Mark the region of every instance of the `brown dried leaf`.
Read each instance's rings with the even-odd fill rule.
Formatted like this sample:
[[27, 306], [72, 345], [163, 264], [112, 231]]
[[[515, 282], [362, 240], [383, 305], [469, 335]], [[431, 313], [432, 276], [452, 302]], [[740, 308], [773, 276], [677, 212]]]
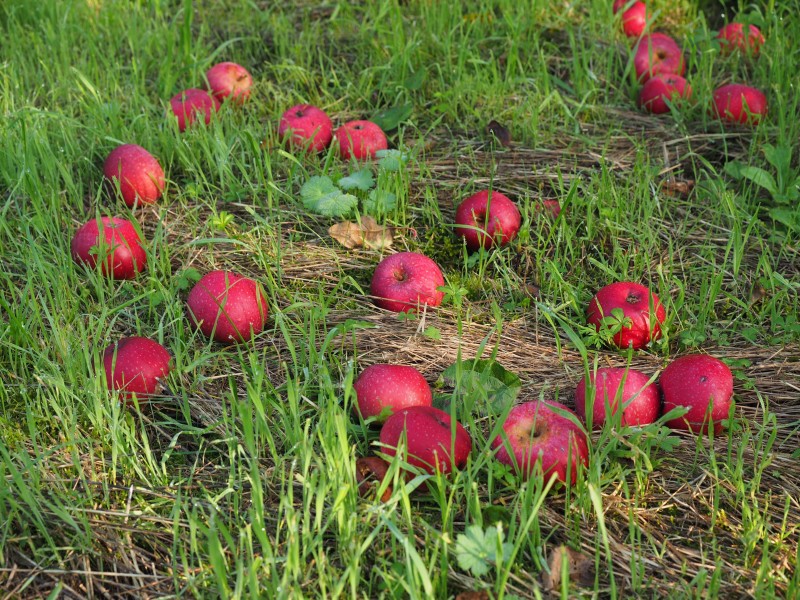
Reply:
[[490, 594], [486, 591], [469, 591], [460, 593], [456, 596], [455, 600], [490, 600]]
[[549, 572], [542, 571], [542, 583], [545, 590], [550, 591], [559, 589], [561, 584], [561, 577], [564, 561], [567, 561], [567, 571], [569, 580], [584, 588], [593, 585], [595, 578], [594, 559], [578, 551], [573, 550], [565, 545], [561, 545], [552, 552], [549, 558]]
[[507, 128], [495, 120], [489, 122], [486, 128], [488, 135], [496, 140], [504, 147], [511, 147], [512, 141], [510, 132]]
[[337, 241], [348, 249], [358, 248], [363, 246], [372, 249], [386, 249], [392, 246], [395, 228], [379, 225], [372, 216], [364, 215], [359, 223], [347, 221], [335, 224], [329, 228], [329, 234]]
[[661, 187], [661, 191], [666, 195], [673, 197], [687, 197], [694, 187], [696, 182], [693, 180], [681, 180], [669, 179], [662, 182]]

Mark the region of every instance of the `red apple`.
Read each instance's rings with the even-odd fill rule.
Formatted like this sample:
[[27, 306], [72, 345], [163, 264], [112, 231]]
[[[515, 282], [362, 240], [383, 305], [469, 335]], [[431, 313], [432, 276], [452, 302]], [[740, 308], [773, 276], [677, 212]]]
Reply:
[[569, 482], [574, 484], [577, 477], [578, 463], [588, 465], [588, 447], [586, 434], [582, 428], [565, 416], [554, 411], [554, 407], [574, 415], [572, 411], [560, 403], [548, 401], [533, 401], [520, 404], [511, 409], [502, 427], [504, 433], [492, 440], [492, 447], [497, 449], [496, 459], [502, 463], [516, 468], [523, 478], [527, 480], [536, 470], [536, 465], [539, 464], [547, 481], [555, 473], [561, 482], [567, 482], [567, 473], [569, 469]]
[[219, 102], [223, 102], [228, 98], [239, 104], [243, 104], [249, 97], [253, 83], [252, 77], [246, 69], [237, 63], [229, 62], [223, 62], [215, 65], [206, 72], [206, 77], [210, 91]]
[[[637, 0], [628, 8], [622, 13], [622, 21], [623, 31], [628, 38], [638, 38], [643, 34], [647, 26], [647, 12], [645, 3]], [[615, 2], [614, 7], [614, 12], [617, 13], [619, 9], [628, 3], [624, 1], [622, 2]]]
[[388, 149], [387, 137], [377, 124], [364, 120], [357, 120], [345, 123], [336, 130], [335, 135], [339, 145], [341, 158], [347, 160], [352, 157], [358, 160], [374, 158], [376, 151]]
[[559, 201], [555, 199], [546, 199], [542, 201], [543, 209], [550, 213], [553, 219], [557, 219], [560, 214], [561, 210], [561, 206]]
[[[630, 319], [630, 324], [624, 327], [613, 337], [613, 342], [620, 348], [631, 346], [635, 349], [644, 348], [650, 341], [658, 339], [661, 334], [661, 325], [666, 317], [665, 310], [658, 297], [645, 286], [634, 282], [618, 282], [602, 287], [591, 300], [588, 309], [588, 323], [600, 330], [603, 319], [612, 316], [612, 310], [621, 309], [625, 319]], [[655, 319], [651, 319], [651, 303], [655, 314]]]
[[204, 119], [205, 123], [209, 124], [213, 113], [219, 109], [220, 105], [219, 101], [204, 90], [192, 88], [181, 92], [173, 97], [170, 101], [172, 113], [177, 117], [178, 123], [179, 131], [183, 132], [195, 123], [198, 118]]
[[171, 369], [171, 357], [169, 353], [162, 345], [155, 341], [144, 337], [126, 337], [108, 346], [103, 352], [103, 361], [106, 377], [106, 383], [110, 389], [120, 391], [123, 398], [130, 399], [134, 393], [141, 400], [155, 394], [159, 386], [159, 380], [165, 377]]
[[151, 204], [156, 202], [160, 197], [165, 186], [165, 178], [163, 169], [156, 159], [146, 150], [142, 147], [134, 144], [125, 144], [119, 146], [112, 151], [105, 160], [103, 168], [105, 177], [110, 186], [114, 189], [118, 186], [123, 199], [127, 206], [132, 207], [137, 203], [142, 204]]
[[398, 410], [412, 406], [432, 406], [432, 394], [429, 384], [418, 370], [410, 366], [387, 364], [376, 364], [368, 367], [361, 373], [353, 385], [357, 398], [357, 404], [353, 407], [365, 419], [376, 416], [378, 424], [385, 422], [389, 415], [384, 414], [385, 408], [390, 415]]
[[505, 245], [515, 238], [520, 227], [521, 221], [521, 216], [517, 207], [510, 199], [500, 192], [484, 190], [476, 193], [465, 199], [458, 207], [455, 214], [455, 233], [464, 238], [468, 249], [473, 251], [482, 247], [487, 248]]
[[713, 94], [713, 101], [712, 112], [716, 117], [729, 122], [735, 123], [756, 125], [767, 112], [767, 98], [759, 89], [740, 84], [729, 84], [719, 87]]
[[259, 284], [255, 281], [229, 271], [211, 271], [203, 276], [191, 290], [187, 299], [188, 317], [199, 327], [203, 334], [223, 343], [243, 342], [262, 331], [266, 322], [268, 314], [267, 300]]
[[318, 107], [307, 104], [302, 104], [293, 107], [284, 112], [280, 120], [278, 132], [280, 138], [285, 139], [290, 146], [305, 150], [310, 153], [315, 152], [320, 152], [328, 147], [332, 139], [332, 122], [328, 115]]
[[[381, 430], [379, 437], [383, 453], [394, 457], [404, 433], [406, 438], [407, 462], [432, 474], [436, 472], [447, 473], [465, 466], [472, 446], [470, 437], [462, 425], [456, 421], [452, 422], [449, 414], [432, 406], [415, 406], [399, 410], [387, 419]], [[456, 429], [453, 437], [453, 425]]]
[[746, 36], [744, 30], [744, 25], [740, 23], [729, 23], [721, 28], [716, 38], [720, 41], [722, 54], [730, 54], [735, 49], [745, 53], [750, 53], [754, 56], [758, 55], [760, 48], [766, 40], [756, 25], [748, 25], [748, 32]]
[[663, 410], [665, 414], [677, 407], [685, 407], [689, 410], [684, 416], [668, 421], [667, 425], [672, 428], [704, 433], [709, 430], [709, 418], [716, 433], [723, 431], [723, 420], [728, 418], [730, 408], [732, 404], [733, 386], [733, 376], [727, 365], [721, 361], [708, 355], [696, 354], [683, 356], [672, 361], [662, 372], [660, 381], [664, 402]]
[[660, 74], [649, 78], [639, 92], [638, 106], [650, 112], [656, 114], [663, 114], [670, 110], [667, 100], [674, 104], [681, 99], [690, 99], [692, 94], [692, 88], [682, 76], [674, 74]]
[[102, 217], [98, 219], [92, 219], [77, 230], [71, 241], [71, 253], [75, 262], [85, 264], [93, 269], [100, 260], [102, 273], [115, 279], [132, 279], [146, 267], [146, 254], [142, 244], [142, 239], [130, 221], [115, 217]]
[[634, 57], [634, 66], [637, 78], [641, 82], [645, 82], [651, 77], [658, 74], [672, 74], [683, 75], [685, 71], [682, 49], [672, 37], [662, 33], [652, 33], [643, 36], [637, 44]]
[[657, 385], [648, 383], [650, 378], [640, 371], [623, 367], [605, 367], [589, 374], [588, 383], [586, 377], [582, 378], [577, 387], [575, 396], [576, 412], [584, 422], [588, 424], [586, 409], [587, 396], [591, 396], [590, 388], [594, 387], [596, 391], [592, 405], [592, 424], [594, 428], [601, 428], [606, 418], [606, 406], [610, 407], [612, 414], [616, 414], [621, 404], [623, 411], [620, 422], [624, 426], [639, 426], [653, 423], [660, 415], [661, 401]]
[[[374, 456], [368, 457], [361, 457], [356, 460], [356, 480], [358, 484], [358, 491], [360, 496], [368, 496], [373, 489], [377, 490], [385, 478], [389, 468], [389, 464], [381, 458]], [[386, 502], [391, 498], [392, 488], [391, 483], [380, 498], [381, 502]]]
[[444, 279], [441, 271], [433, 260], [422, 254], [411, 252], [402, 252], [385, 257], [375, 269], [371, 282], [371, 295], [375, 297], [375, 302], [379, 307], [395, 312], [406, 312], [413, 311], [424, 305], [436, 307], [441, 304], [444, 293], [437, 288], [444, 285]]

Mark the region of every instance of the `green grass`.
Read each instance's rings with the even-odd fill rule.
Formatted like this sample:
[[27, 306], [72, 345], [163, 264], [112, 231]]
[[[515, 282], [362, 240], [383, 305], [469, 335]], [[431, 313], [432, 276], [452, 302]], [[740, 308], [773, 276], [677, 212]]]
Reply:
[[[800, 170], [799, 18], [794, 4], [773, 2], [726, 8], [728, 20], [742, 12], [757, 20], [768, 39], [760, 58], [720, 57], [713, 41], [721, 9], [653, 0], [659, 25], [684, 43], [695, 102], [673, 115], [654, 118], [638, 112], [629, 44], [619, 33], [608, 2], [429, 1], [297, 2], [6, 0], [0, 8], [0, 410], [0, 587], [11, 597], [269, 597], [451, 598], [464, 591], [486, 591], [489, 598], [547, 598], [542, 575], [561, 544], [580, 552], [589, 573], [563, 578], [554, 594], [563, 597], [797, 597], [800, 500], [797, 437], [800, 427], [800, 230], [771, 219], [776, 200], [757, 185], [727, 176], [723, 165], [733, 160], [771, 170], [763, 152], [766, 143], [793, 149], [790, 171]], [[388, 503], [357, 496], [354, 458], [377, 452], [378, 430], [352, 416], [354, 377], [369, 363], [394, 362], [417, 366], [432, 385], [456, 359], [493, 358], [522, 379], [521, 399], [553, 398], [572, 406], [575, 384], [594, 366], [630, 364], [654, 376], [674, 355], [710, 351], [734, 368], [737, 407], [729, 430], [711, 440], [652, 426], [636, 432], [607, 426], [591, 435], [591, 461], [572, 488], [522, 481], [493, 460], [491, 444], [509, 407], [495, 408], [485, 393], [437, 385], [437, 396], [468, 429], [474, 445], [467, 468], [448, 477], [417, 477], [405, 486], [397, 459], [389, 469], [393, 491]], [[400, 200], [383, 221], [399, 228], [393, 248], [423, 251], [441, 264], [449, 292], [441, 309], [403, 318], [380, 311], [369, 301], [369, 281], [381, 252], [343, 249], [327, 233], [334, 220], [306, 212], [299, 189], [311, 175], [350, 173], [332, 151], [319, 157], [294, 156], [280, 148], [275, 129], [281, 112], [298, 101], [319, 104], [339, 123], [410, 103], [414, 110], [389, 139], [411, 155], [405, 170], [380, 182]], [[185, 319], [185, 298], [194, 276], [216, 267], [236, 270], [262, 282], [271, 306], [267, 330], [247, 344], [227, 348], [206, 340]], [[658, 292], [668, 311], [664, 338], [645, 351], [631, 354], [594, 346], [585, 327], [585, 306], [598, 288], [618, 278], [642, 281]], [[72, 263], [68, 243], [77, 226], [97, 214], [135, 219], [148, 241], [148, 269], [133, 282], [114, 282]], [[110, 342], [135, 333], [162, 342], [175, 358], [163, 400], [126, 408], [105, 390], [99, 355]], [[169, 98], [183, 89], [202, 85], [205, 69], [223, 59], [246, 65], [257, 84], [245, 108], [224, 107], [212, 124], [181, 134], [165, 116]], [[463, 196], [489, 186], [509, 194], [523, 210], [523, 229], [509, 248], [468, 255], [450, 229], [455, 208]], [[104, 190], [101, 163], [109, 151], [122, 142], [142, 144], [160, 159], [169, 181], [164, 200], [152, 207], [128, 209]], [[769, 117], [757, 128], [723, 128], [706, 112], [714, 87], [729, 81], [749, 82], [769, 96]], [[466, 533], [474, 525], [481, 530], [484, 573], [462, 567]], [[510, 129], [514, 148], [493, 147], [484, 129], [493, 118]], [[545, 197], [559, 198], [565, 210], [555, 221], [536, 208]], [[688, 194], [670, 194], [675, 182], [688, 186]], [[798, 204], [785, 207], [800, 224]]]

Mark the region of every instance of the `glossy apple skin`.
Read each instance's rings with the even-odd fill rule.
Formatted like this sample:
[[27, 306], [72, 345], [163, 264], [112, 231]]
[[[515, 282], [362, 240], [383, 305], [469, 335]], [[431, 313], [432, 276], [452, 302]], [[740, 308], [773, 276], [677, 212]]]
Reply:
[[638, 102], [639, 106], [650, 113], [659, 114], [669, 112], [670, 108], [666, 101], [668, 100], [674, 104], [680, 99], [690, 100], [692, 93], [692, 88], [682, 76], [674, 74], [659, 74], [650, 78], [640, 90]]
[[[378, 489], [388, 473], [389, 464], [381, 458], [374, 456], [368, 457], [361, 457], [356, 460], [356, 480], [358, 484], [358, 494], [363, 497], [369, 495], [373, 489]], [[380, 498], [381, 502], [386, 502], [391, 498], [392, 488], [391, 483]]]
[[386, 136], [379, 126], [369, 121], [363, 120], [354, 120], [346, 123], [338, 128], [334, 134], [339, 145], [340, 155], [343, 160], [355, 159], [360, 160], [372, 159], [377, 151], [388, 149], [388, 142]]
[[329, 146], [333, 136], [333, 125], [329, 116], [321, 109], [315, 106], [307, 104], [301, 104], [292, 107], [284, 112], [280, 120], [278, 132], [280, 138], [286, 141], [292, 147], [305, 150], [309, 153], [319, 153]]
[[759, 89], [740, 84], [727, 84], [714, 91], [713, 96], [712, 112], [718, 118], [733, 123], [757, 125], [767, 113], [767, 98]]
[[211, 94], [221, 103], [228, 99], [238, 104], [242, 104], [249, 98], [253, 82], [252, 76], [245, 68], [235, 62], [222, 62], [211, 67], [206, 73], [206, 77]]
[[430, 406], [416, 406], [398, 410], [384, 423], [379, 438], [382, 446], [381, 451], [390, 456], [394, 456], [404, 431], [406, 435], [407, 462], [431, 474], [438, 471], [445, 474], [465, 466], [472, 447], [470, 436], [459, 422], [455, 421], [455, 436], [453, 440], [451, 429], [451, 419], [448, 413]]
[[71, 253], [75, 262], [83, 264], [94, 269], [98, 261], [98, 255], [93, 252], [93, 248], [98, 247], [103, 239], [105, 258], [100, 265], [102, 274], [117, 279], [132, 279], [145, 268], [147, 260], [145, 251], [142, 245], [142, 239], [131, 222], [117, 217], [101, 217], [99, 221], [93, 218], [78, 229], [71, 240]]
[[520, 404], [511, 409], [502, 427], [510, 448], [504, 443], [503, 435], [497, 436], [492, 442], [492, 448], [496, 449], [496, 458], [499, 462], [517, 469], [523, 479], [528, 480], [535, 472], [537, 463], [541, 462], [541, 469], [547, 482], [554, 472], [561, 482], [566, 483], [569, 469], [569, 483], [574, 484], [577, 478], [578, 464], [588, 465], [588, 445], [585, 431], [566, 417], [554, 412], [552, 406], [571, 414], [576, 414], [560, 403], [549, 401], [533, 401]]
[[475, 251], [482, 247], [487, 249], [493, 246], [501, 246], [505, 245], [515, 238], [519, 230], [521, 222], [521, 215], [515, 204], [506, 196], [500, 192], [484, 190], [476, 193], [465, 199], [458, 207], [455, 214], [455, 233], [464, 238], [468, 250]]
[[357, 398], [357, 404], [353, 407], [365, 419], [376, 416], [376, 422], [381, 423], [385, 422], [389, 415], [379, 418], [384, 409], [389, 409], [392, 413], [404, 408], [415, 406], [431, 406], [433, 398], [431, 388], [421, 373], [415, 367], [391, 364], [375, 364], [364, 369], [353, 385]]
[[176, 94], [170, 101], [172, 113], [177, 117], [179, 131], [184, 132], [187, 128], [191, 126], [199, 119], [203, 119], [206, 125], [210, 123], [212, 115], [219, 109], [220, 103], [215, 97], [210, 95], [204, 90], [192, 88]]
[[592, 407], [592, 426], [596, 429], [602, 428], [606, 418], [606, 404], [610, 407], [612, 416], [618, 412], [620, 405], [624, 407], [621, 419], [621, 426], [641, 426], [653, 423], [658, 419], [661, 409], [661, 401], [658, 386], [649, 382], [649, 377], [640, 371], [623, 367], [605, 367], [589, 374], [588, 381], [586, 375], [578, 384], [575, 395], [576, 413], [588, 425], [586, 417], [586, 401], [591, 386], [597, 386]]
[[388, 256], [381, 261], [376, 268], [371, 281], [371, 292], [377, 306], [393, 312], [405, 312], [414, 311], [426, 304], [431, 307], [438, 307], [441, 303], [445, 293], [437, 289], [445, 284], [441, 270], [433, 260], [423, 254], [411, 252], [402, 252]]
[[754, 25], [748, 25], [748, 34], [745, 34], [744, 25], [740, 23], [729, 23], [721, 28], [716, 38], [720, 41], [722, 54], [729, 54], [736, 50], [758, 56], [761, 47], [766, 40], [760, 30]]
[[[631, 345], [634, 349], [642, 349], [650, 342], [659, 338], [661, 334], [661, 327], [666, 317], [666, 312], [657, 295], [649, 291], [646, 286], [633, 282], [617, 282], [606, 286], [599, 290], [589, 303], [588, 312], [588, 323], [600, 330], [602, 319], [611, 315], [612, 310], [618, 308], [622, 310], [625, 318], [631, 318], [631, 326], [622, 328], [614, 337], [613, 342], [620, 348], [626, 348]], [[651, 320], [650, 305], [652, 301], [655, 313], [655, 320]]]
[[711, 356], [702, 354], [694, 354], [680, 357], [672, 361], [663, 371], [660, 378], [660, 385], [663, 397], [663, 410], [665, 414], [677, 407], [685, 407], [689, 409], [685, 416], [667, 421], [668, 426], [674, 429], [690, 431], [696, 433], [707, 433], [710, 427], [706, 417], [709, 405], [713, 402], [710, 418], [715, 434], [724, 431], [723, 420], [728, 418], [730, 408], [733, 403], [733, 375], [725, 363]]
[[122, 198], [127, 206], [132, 207], [137, 203], [142, 204], [153, 204], [160, 198], [165, 186], [165, 177], [163, 169], [155, 157], [142, 147], [134, 144], [125, 144], [117, 147], [110, 153], [104, 162], [103, 171], [108, 183], [115, 191], [118, 185]]
[[623, 31], [628, 38], [639, 38], [644, 32], [647, 26], [647, 11], [645, 3], [638, 0], [622, 14], [622, 21]]
[[656, 32], [642, 36], [636, 47], [634, 58], [634, 66], [638, 81], [645, 82], [652, 76], [660, 74], [670, 74], [685, 75], [685, 64], [682, 49], [673, 38], [665, 34]]
[[135, 336], [123, 338], [107, 347], [103, 354], [103, 363], [108, 387], [113, 390], [120, 391], [123, 398], [131, 399], [134, 394], [140, 399], [144, 399], [155, 394], [158, 389], [160, 380], [167, 376], [171, 369], [171, 357], [168, 351], [159, 343], [148, 338]]
[[187, 311], [190, 319], [205, 335], [223, 343], [245, 342], [263, 330], [268, 316], [268, 308], [267, 301], [259, 284], [255, 281], [232, 272], [219, 270], [206, 273], [191, 290], [187, 299]]

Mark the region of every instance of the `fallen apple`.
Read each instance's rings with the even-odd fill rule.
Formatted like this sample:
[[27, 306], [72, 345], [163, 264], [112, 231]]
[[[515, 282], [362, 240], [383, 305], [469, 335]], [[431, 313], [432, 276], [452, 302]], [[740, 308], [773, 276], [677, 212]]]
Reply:
[[496, 459], [503, 464], [513, 467], [527, 481], [537, 470], [537, 464], [547, 481], [554, 473], [561, 482], [575, 484], [579, 464], [588, 465], [588, 446], [586, 433], [582, 428], [567, 417], [553, 410], [553, 408], [574, 415], [572, 411], [560, 403], [548, 401], [531, 401], [514, 406], [510, 411], [502, 427], [503, 433], [492, 440], [492, 448], [496, 449]]
[[229, 271], [216, 270], [205, 274], [191, 290], [187, 299], [187, 310], [189, 318], [205, 335], [223, 343], [245, 342], [263, 330], [268, 316], [267, 300], [260, 285], [255, 281]]
[[252, 76], [243, 66], [233, 62], [223, 62], [213, 65], [206, 73], [206, 79], [212, 95], [221, 103], [228, 99], [238, 104], [242, 104], [249, 98], [253, 84]]
[[102, 274], [117, 279], [132, 279], [145, 268], [147, 260], [141, 237], [131, 222], [117, 217], [102, 217], [98, 219], [92, 219], [78, 229], [71, 240], [71, 253], [75, 262], [84, 264], [93, 269], [100, 261]]
[[707, 433], [713, 423], [714, 432], [719, 433], [724, 429], [723, 420], [728, 418], [733, 396], [733, 376], [728, 366], [720, 360], [706, 354], [694, 354], [680, 357], [672, 361], [661, 374], [660, 382], [664, 403], [663, 410], [665, 414], [678, 407], [685, 407], [689, 410], [685, 415], [668, 421], [667, 425], [674, 429], [686, 430], [697, 433]]
[[363, 160], [374, 158], [377, 151], [388, 149], [388, 142], [384, 133], [377, 124], [364, 120], [354, 120], [346, 123], [339, 127], [334, 134], [338, 143], [341, 157], [344, 161], [352, 158]]
[[521, 222], [521, 215], [515, 204], [506, 196], [500, 192], [484, 190], [476, 193], [463, 200], [456, 210], [455, 217], [455, 233], [464, 238], [467, 248], [474, 251], [482, 247], [486, 248], [505, 245], [515, 238], [519, 230]]
[[171, 111], [177, 119], [179, 131], [184, 132], [187, 128], [192, 126], [198, 119], [203, 119], [207, 126], [210, 122], [213, 113], [219, 110], [220, 104], [216, 98], [210, 95], [204, 90], [192, 88], [181, 92], [175, 95], [170, 101]]
[[432, 406], [432, 393], [429, 384], [418, 370], [410, 366], [390, 364], [375, 364], [364, 369], [353, 384], [353, 388], [357, 396], [357, 402], [353, 408], [365, 419], [375, 417], [378, 423], [384, 423], [389, 415], [398, 410], [412, 406]]
[[601, 428], [606, 419], [607, 410], [610, 409], [612, 416], [622, 407], [621, 426], [643, 426], [654, 422], [659, 418], [661, 407], [661, 399], [657, 385], [650, 383], [647, 375], [635, 369], [622, 367], [603, 367], [581, 379], [577, 386], [575, 396], [576, 413], [588, 426], [587, 411], [587, 398], [591, 398], [591, 389], [594, 388], [595, 394], [591, 405], [592, 411], [592, 428]]
[[143, 204], [153, 204], [160, 198], [165, 186], [165, 177], [163, 169], [155, 157], [142, 147], [134, 144], [125, 144], [117, 147], [110, 153], [104, 162], [103, 171], [109, 186], [115, 191], [119, 186], [119, 191], [126, 205], [132, 208], [136, 203]]
[[714, 91], [713, 96], [712, 113], [718, 118], [733, 123], [757, 125], [767, 113], [767, 98], [759, 89], [740, 84], [727, 84]]
[[413, 252], [400, 252], [386, 257], [379, 263], [374, 272], [371, 283], [371, 294], [379, 307], [395, 312], [407, 312], [417, 310], [423, 306], [437, 307], [441, 304], [445, 293], [437, 288], [444, 285], [444, 279], [441, 271], [436, 263], [425, 255]]
[[[379, 488], [386, 476], [389, 468], [389, 464], [381, 458], [374, 456], [368, 457], [361, 457], [356, 460], [356, 480], [358, 484], [358, 492], [361, 497], [367, 496]], [[392, 492], [392, 487], [390, 483], [380, 498], [381, 502], [386, 502], [391, 498]]]
[[107, 347], [102, 354], [107, 386], [112, 390], [119, 391], [123, 399], [131, 400], [134, 393], [140, 401], [156, 394], [159, 387], [160, 380], [167, 376], [171, 369], [171, 357], [168, 351], [159, 343], [151, 339], [143, 337], [125, 337]]
[[614, 335], [613, 342], [620, 348], [632, 347], [636, 349], [644, 348], [647, 344], [661, 336], [661, 327], [666, 317], [666, 312], [657, 295], [651, 292], [646, 286], [632, 282], [618, 282], [602, 287], [591, 300], [587, 311], [589, 324], [594, 325], [599, 333], [605, 319], [614, 320], [613, 310], [618, 309], [622, 311], [623, 325], [620, 331]]
[[390, 456], [394, 456], [404, 436], [408, 463], [432, 474], [438, 471], [444, 474], [465, 467], [472, 445], [470, 436], [461, 424], [452, 420], [448, 413], [430, 406], [415, 406], [399, 410], [387, 419], [380, 432], [381, 451]]
[[736, 50], [756, 56], [759, 54], [761, 46], [765, 43], [765, 39], [759, 28], [754, 25], [748, 25], [747, 35], [744, 30], [745, 25], [741, 23], [729, 23], [721, 28], [718, 33], [717, 38], [720, 42], [721, 50], [723, 54], [729, 54]]
[[318, 153], [328, 147], [332, 139], [332, 122], [328, 115], [321, 109], [315, 106], [307, 104], [302, 104], [293, 107], [284, 112], [280, 120], [278, 132], [280, 138], [293, 147], [305, 150], [310, 153]]
[[692, 88], [682, 76], [674, 74], [660, 74], [649, 78], [641, 89], [639, 94], [638, 105], [647, 111], [656, 114], [662, 114], [668, 112], [670, 108], [667, 101], [674, 105], [680, 100], [687, 100], [691, 98]]
[[672, 74], [683, 75], [685, 71], [685, 66], [682, 49], [673, 38], [665, 34], [656, 32], [642, 36], [636, 47], [634, 57], [634, 66], [638, 81], [645, 82], [651, 77], [660, 74]]
[[618, 13], [621, 9], [627, 6], [622, 15], [622, 21], [623, 31], [627, 37], [636, 38], [640, 37], [644, 32], [647, 26], [647, 12], [645, 3], [638, 0], [630, 4], [629, 0], [615, 0], [613, 7], [614, 14]]

